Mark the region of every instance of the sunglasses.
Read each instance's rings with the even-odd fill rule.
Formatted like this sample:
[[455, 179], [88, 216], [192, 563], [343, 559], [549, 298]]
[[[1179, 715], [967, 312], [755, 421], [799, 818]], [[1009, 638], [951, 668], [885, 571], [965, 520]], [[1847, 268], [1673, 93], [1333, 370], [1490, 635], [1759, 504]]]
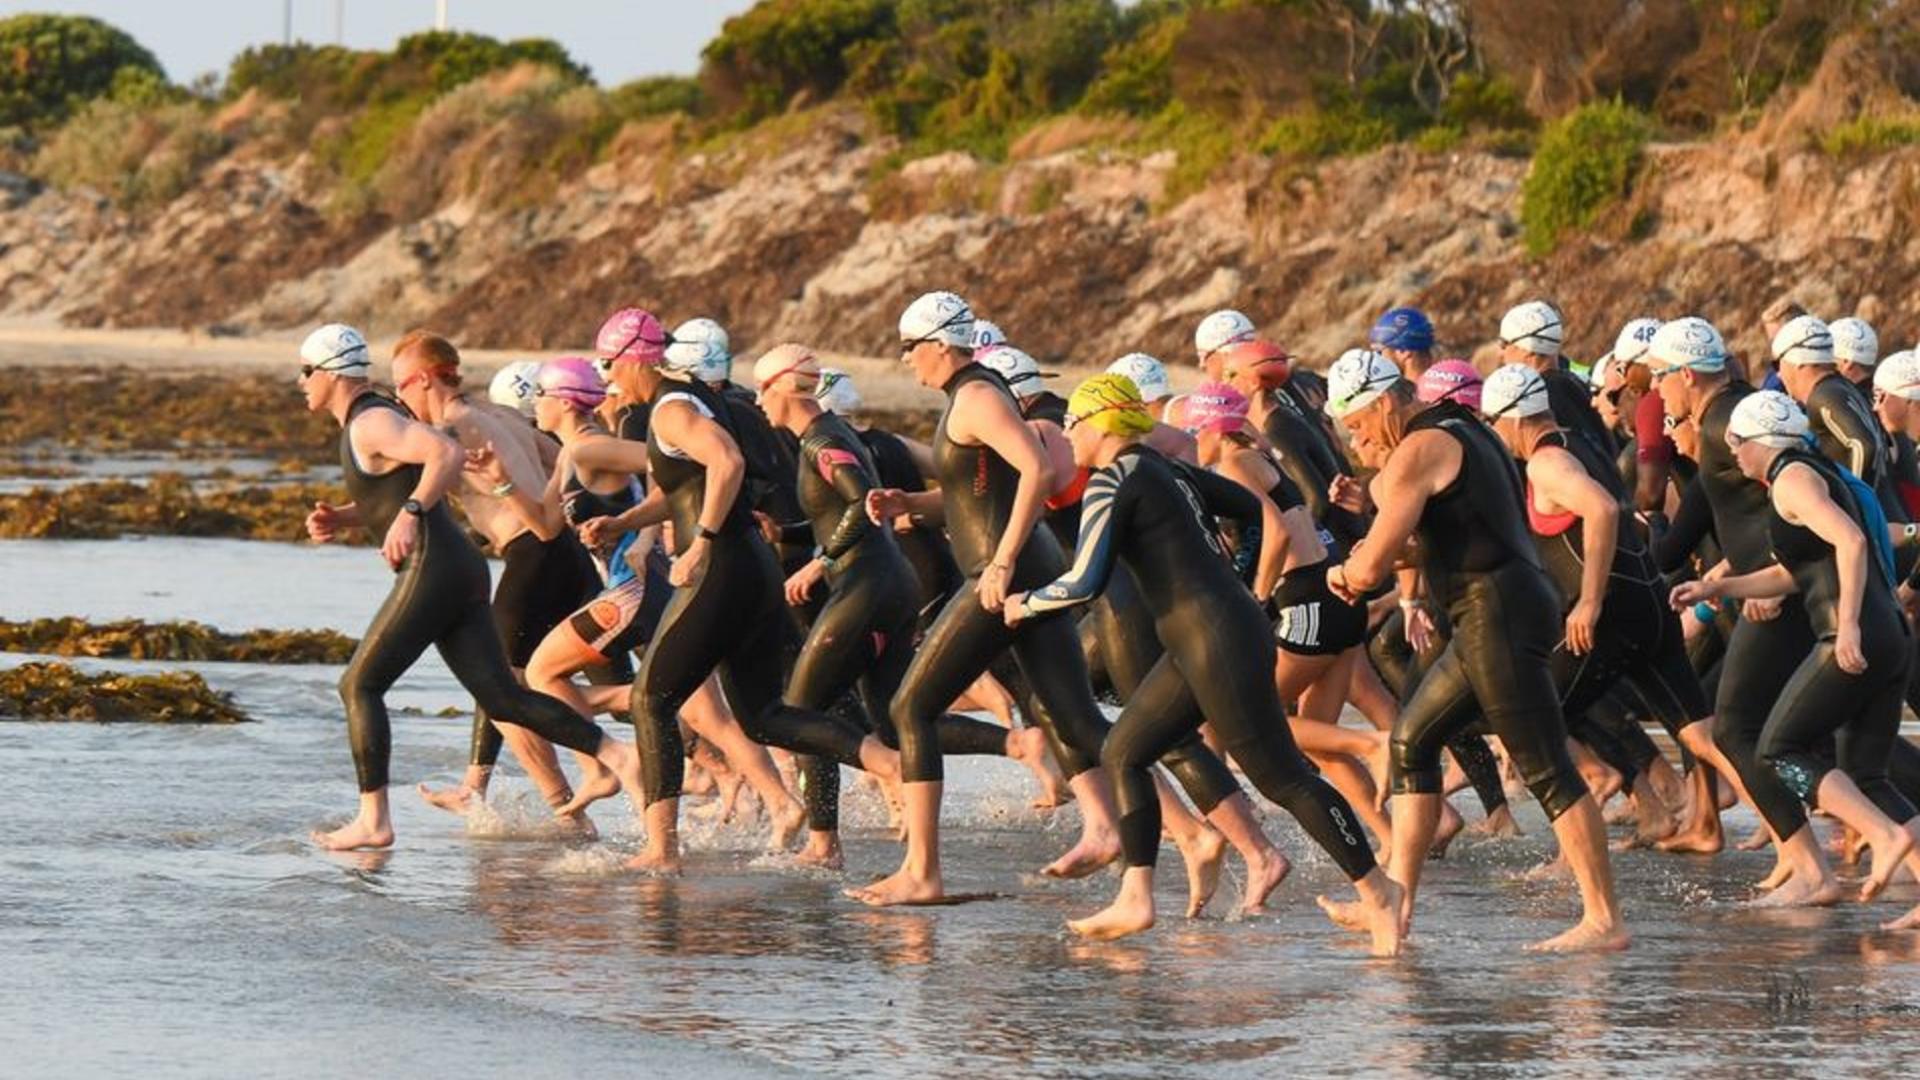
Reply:
[[354, 345], [332, 355], [321, 362], [309, 364], [303, 364], [300, 369], [302, 378], [307, 378], [320, 371], [330, 371], [335, 362], [351, 354], [365, 350], [363, 345]]
[[670, 332], [663, 332], [663, 338], [657, 341], [645, 338], [644, 330], [638, 330], [617, 349], [612, 351], [611, 355], [604, 355], [598, 358], [596, 363], [607, 365], [608, 370], [617, 361], [624, 358], [627, 351], [636, 344], [643, 343], [650, 345], [656, 345], [664, 349], [676, 343], [676, 340]]
[[1351, 391], [1333, 404], [1336, 409], [1343, 412], [1357, 399], [1364, 394], [1377, 388], [1391, 385], [1399, 380], [1399, 375], [1376, 374], [1365, 379]]
[[963, 310], [954, 313], [923, 336], [910, 340], [902, 340], [900, 357], [903, 361], [919, 346], [936, 340], [941, 333], [963, 323], [973, 321], [971, 311]]
[[1777, 351], [1775, 355], [1776, 363], [1782, 362], [1796, 350], [1809, 347], [1819, 349], [1832, 350], [1833, 340], [1830, 332], [1822, 330], [1812, 332], [1802, 339]]
[[1546, 392], [1546, 385], [1542, 382], [1533, 386], [1499, 409], [1487, 414], [1488, 420], [1496, 420], [1517, 408], [1521, 402]]

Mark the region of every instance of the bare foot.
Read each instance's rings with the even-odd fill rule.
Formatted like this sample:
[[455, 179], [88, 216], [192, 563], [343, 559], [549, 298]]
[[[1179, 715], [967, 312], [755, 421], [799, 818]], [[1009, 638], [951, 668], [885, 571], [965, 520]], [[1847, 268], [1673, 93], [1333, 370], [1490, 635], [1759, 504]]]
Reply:
[[1040, 871], [1044, 876], [1069, 879], [1084, 878], [1121, 857], [1121, 850], [1117, 838], [1110, 833], [1083, 836], [1074, 847]]
[[809, 840], [795, 856], [795, 861], [802, 865], [831, 870], [844, 870], [844, 856], [836, 833], [816, 833], [810, 835]]
[[1739, 851], [1756, 851], [1765, 848], [1771, 841], [1771, 835], [1763, 824], [1751, 834], [1736, 845]]
[[1155, 922], [1155, 914], [1149, 897], [1146, 902], [1130, 901], [1124, 894], [1106, 908], [1088, 917], [1067, 922], [1068, 928], [1075, 933], [1092, 940], [1114, 940], [1151, 929]]
[[471, 809], [473, 801], [477, 796], [484, 802], [484, 796], [465, 784], [438, 790], [431, 789], [425, 783], [421, 783], [415, 788], [425, 802], [439, 809], [464, 817]]
[[1658, 851], [1674, 853], [1715, 854], [1722, 850], [1724, 843], [1723, 833], [1718, 829], [1677, 833], [1663, 840], [1658, 841], [1653, 845]]
[[345, 851], [361, 849], [390, 847], [394, 842], [394, 834], [390, 826], [377, 826], [359, 817], [340, 828], [329, 832], [314, 831], [311, 835], [312, 841], [321, 848], [331, 851]]
[[1780, 908], [1818, 906], [1829, 906], [1841, 900], [1843, 895], [1842, 889], [1837, 880], [1827, 877], [1810, 883], [1802, 877], [1796, 875], [1774, 890], [1749, 902], [1748, 906], [1756, 908]]
[[1913, 848], [1913, 838], [1905, 829], [1896, 827], [1893, 833], [1893, 842], [1871, 847], [1872, 858], [1870, 875], [1862, 885], [1859, 898], [1861, 902], [1870, 902], [1883, 892]]
[[1526, 881], [1540, 881], [1563, 880], [1571, 877], [1571, 868], [1563, 853], [1548, 861], [1528, 869], [1522, 876]]
[[1258, 863], [1248, 862], [1246, 867], [1248, 876], [1239, 910], [1243, 914], [1259, 914], [1265, 910], [1264, 906], [1271, 893], [1287, 878], [1291, 869], [1290, 861], [1277, 850], [1273, 850], [1271, 855]]
[[844, 890], [845, 895], [871, 906], [887, 906], [925, 904], [939, 901], [945, 896], [942, 882], [938, 875], [926, 879], [910, 874], [904, 868], [887, 878], [864, 887]]
[[1359, 901], [1334, 901], [1322, 895], [1316, 898], [1316, 903], [1336, 926], [1346, 930], [1357, 932], [1368, 932], [1370, 928], [1368, 916], [1365, 906]]
[[771, 820], [768, 844], [768, 851], [785, 852], [791, 848], [795, 838], [806, 825], [806, 810], [796, 802], [790, 801], [782, 808], [774, 812]]
[[633, 857], [625, 864], [628, 869], [660, 876], [677, 875], [683, 870], [679, 855], [649, 850]]
[[[1189, 897], [1186, 914], [1189, 919], [1199, 917], [1217, 890], [1225, 858], [1226, 842], [1217, 830], [1203, 826], [1195, 836], [1191, 846], [1179, 845], [1186, 867], [1189, 890]], [[1096, 923], [1120, 906], [1117, 901], [1114, 906], [1079, 923]], [[1069, 923], [1071, 927], [1085, 936], [1096, 937], [1101, 935], [1080, 930], [1077, 923]], [[1137, 928], [1142, 929], [1152, 925], [1153, 916], [1149, 909], [1146, 924]]]
[[1429, 857], [1433, 859], [1444, 859], [1451, 843], [1465, 827], [1464, 819], [1452, 806], [1443, 799], [1440, 803], [1440, 817], [1429, 852]]
[[1621, 951], [1629, 948], [1631, 937], [1622, 925], [1603, 926], [1584, 920], [1574, 927], [1552, 938], [1527, 945], [1526, 950], [1530, 952], [1584, 952]]
[[1511, 806], [1503, 804], [1473, 826], [1473, 832], [1489, 838], [1514, 838], [1522, 835], [1513, 817]]
[[1788, 881], [1793, 875], [1792, 866], [1783, 860], [1777, 862], [1772, 871], [1756, 885], [1757, 891], [1768, 892], [1778, 889]]
[[1037, 809], [1052, 809], [1063, 805], [1071, 796], [1048, 751], [1044, 733], [1035, 727], [1009, 731], [1006, 745], [1009, 758], [1019, 762], [1032, 772], [1041, 790], [1030, 804]]
[[577, 813], [592, 803], [619, 794], [623, 789], [618, 777], [612, 770], [601, 767], [584, 773], [571, 801], [569, 813]]

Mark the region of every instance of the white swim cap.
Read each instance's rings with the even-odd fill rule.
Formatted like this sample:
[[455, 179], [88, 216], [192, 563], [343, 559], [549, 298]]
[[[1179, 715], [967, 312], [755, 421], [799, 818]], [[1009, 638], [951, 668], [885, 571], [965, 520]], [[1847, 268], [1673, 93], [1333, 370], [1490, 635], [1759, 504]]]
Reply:
[[819, 373], [819, 379], [814, 391], [816, 400], [827, 410], [842, 416], [854, 414], [862, 407], [862, 399], [849, 373], [838, 368], [822, 367]]
[[327, 324], [313, 331], [300, 346], [299, 355], [302, 363], [316, 371], [324, 371], [347, 376], [364, 378], [371, 365], [371, 358], [367, 343], [359, 331], [343, 324]]
[[1150, 355], [1136, 352], [1124, 356], [1109, 366], [1108, 373], [1124, 375], [1131, 379], [1139, 390], [1144, 401], [1150, 403], [1169, 396], [1171, 392], [1167, 373], [1162, 363]]
[[1910, 350], [1901, 350], [1890, 355], [1877, 365], [1873, 378], [1873, 389], [1887, 395], [1913, 401], [1920, 401], [1920, 354]]
[[1228, 345], [1250, 340], [1256, 336], [1257, 330], [1249, 318], [1237, 310], [1226, 309], [1214, 312], [1201, 321], [1195, 332], [1194, 343], [1200, 361], [1204, 363], [1211, 354]]
[[1545, 414], [1550, 408], [1547, 385], [1539, 372], [1524, 364], [1507, 364], [1485, 378], [1481, 391], [1480, 411], [1491, 420], [1507, 415], [1524, 418]]
[[1878, 360], [1879, 344], [1877, 335], [1871, 325], [1859, 318], [1849, 317], [1834, 321], [1829, 327], [1835, 359], [1864, 367], [1873, 367]]
[[1053, 373], [1042, 373], [1035, 359], [1025, 352], [1012, 346], [1003, 345], [989, 351], [979, 358], [981, 363], [998, 373], [1016, 395], [1022, 397], [1033, 396], [1043, 391], [1040, 380], [1054, 377]]
[[725, 381], [730, 377], [732, 362], [729, 337], [722, 325], [709, 318], [697, 318], [682, 323], [671, 333], [671, 343], [666, 347], [663, 365], [669, 372], [689, 374], [698, 381], [710, 383]]
[[1561, 315], [1555, 308], [1543, 301], [1534, 300], [1509, 309], [1500, 322], [1500, 337], [1502, 344], [1516, 347], [1537, 355], [1558, 357], [1563, 347], [1564, 327]]
[[534, 414], [536, 380], [540, 362], [528, 360], [510, 363], [499, 370], [493, 377], [489, 385], [488, 396], [493, 403], [513, 409], [528, 417]]
[[1645, 363], [1654, 337], [1661, 325], [1659, 320], [1641, 316], [1629, 321], [1622, 329], [1616, 338], [1613, 349], [1607, 358], [1622, 364]]
[[1696, 316], [1688, 316], [1662, 324], [1649, 345], [1646, 360], [1656, 370], [1684, 368], [1705, 372], [1719, 372], [1725, 370], [1727, 359], [1726, 346], [1719, 332], [1704, 319]]
[[902, 343], [939, 342], [960, 348], [973, 348], [975, 320], [970, 307], [964, 299], [951, 292], [940, 291], [924, 294], [912, 303], [899, 318], [898, 329]]
[[1372, 349], [1348, 349], [1327, 371], [1328, 396], [1324, 410], [1331, 416], [1339, 418], [1367, 407], [1403, 378], [1402, 372], [1393, 362]]
[[1834, 339], [1826, 323], [1813, 315], [1801, 315], [1790, 320], [1775, 335], [1771, 344], [1771, 352], [1776, 363], [1780, 365], [1832, 365], [1834, 361]]
[[1784, 448], [1804, 445], [1809, 429], [1807, 417], [1799, 405], [1788, 395], [1779, 391], [1764, 390], [1752, 393], [1741, 399], [1735, 407], [1728, 422], [1727, 433], [1730, 443], [1735, 439]]
[[985, 319], [975, 319], [973, 326], [972, 346], [976, 354], [985, 352], [1008, 344], [1008, 338], [998, 325]]

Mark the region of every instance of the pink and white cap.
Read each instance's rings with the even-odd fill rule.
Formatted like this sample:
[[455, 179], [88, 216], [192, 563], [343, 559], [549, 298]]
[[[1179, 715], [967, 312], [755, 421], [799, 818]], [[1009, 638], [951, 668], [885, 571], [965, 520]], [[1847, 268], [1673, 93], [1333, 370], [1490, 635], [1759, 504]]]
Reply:
[[1185, 397], [1185, 427], [1194, 433], [1207, 432], [1229, 433], [1238, 430], [1244, 422], [1249, 409], [1249, 402], [1246, 396], [1230, 385], [1220, 382], [1205, 382]]
[[657, 317], [644, 309], [626, 308], [616, 312], [604, 322], [596, 337], [596, 354], [603, 360], [611, 362], [628, 361], [654, 366], [662, 364], [672, 339]]
[[591, 409], [600, 405], [607, 395], [606, 384], [590, 360], [579, 357], [564, 357], [542, 363], [536, 380], [537, 396], [558, 398], [582, 409]]
[[1423, 402], [1456, 401], [1476, 411], [1480, 408], [1483, 382], [1477, 370], [1465, 360], [1453, 358], [1439, 361], [1425, 371], [1416, 385], [1416, 397]]

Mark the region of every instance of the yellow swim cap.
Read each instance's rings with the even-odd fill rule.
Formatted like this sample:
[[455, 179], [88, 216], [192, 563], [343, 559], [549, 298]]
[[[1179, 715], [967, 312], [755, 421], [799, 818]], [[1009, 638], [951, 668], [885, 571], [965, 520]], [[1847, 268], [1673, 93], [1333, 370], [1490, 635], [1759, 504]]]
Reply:
[[1068, 427], [1084, 421], [1105, 434], [1123, 437], [1143, 436], [1153, 430], [1156, 421], [1148, 410], [1138, 387], [1128, 376], [1108, 373], [1087, 379], [1075, 389], [1068, 403]]

